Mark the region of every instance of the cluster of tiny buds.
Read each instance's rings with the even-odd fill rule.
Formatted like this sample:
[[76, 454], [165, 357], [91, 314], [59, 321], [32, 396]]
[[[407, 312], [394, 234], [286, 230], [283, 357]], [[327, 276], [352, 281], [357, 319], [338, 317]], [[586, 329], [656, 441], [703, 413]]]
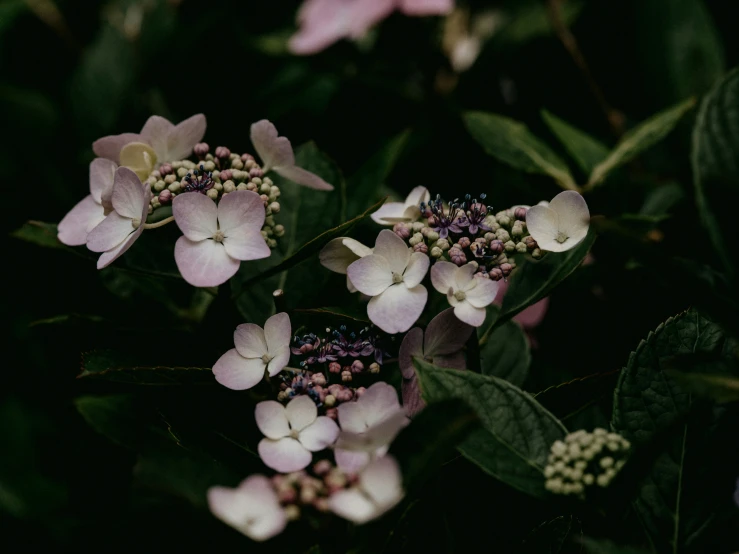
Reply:
[[610, 433], [601, 428], [596, 428], [592, 433], [582, 430], [567, 435], [563, 441], [558, 440], [553, 444], [544, 473], [546, 489], [555, 494], [572, 495], [584, 498], [588, 487], [607, 487], [625, 464], [629, 453], [630, 442], [617, 433]]
[[286, 403], [294, 397], [304, 395], [310, 397], [319, 409], [323, 409], [326, 415], [333, 419], [337, 419], [337, 408], [340, 404], [358, 399], [366, 391], [365, 387], [353, 388], [342, 383], [329, 384], [327, 377], [323, 373], [303, 370], [284, 371], [280, 375], [281, 382], [279, 386], [280, 390], [277, 395], [277, 400], [281, 402]]
[[298, 520], [305, 509], [314, 509], [324, 514], [330, 510], [328, 500], [331, 495], [352, 485], [357, 480], [356, 476], [346, 474], [326, 459], [317, 462], [309, 469], [286, 474], [276, 474], [271, 479], [280, 503], [283, 507], [288, 520]]
[[198, 143], [193, 150], [199, 161], [181, 160], [162, 164], [150, 174], [147, 180], [153, 194], [149, 208], [150, 214], [162, 206], [169, 205], [178, 194], [195, 192], [207, 195], [211, 199], [216, 200], [236, 190], [248, 190], [259, 194], [265, 206], [265, 223], [262, 229], [262, 234], [270, 249], [277, 246], [276, 238], [282, 237], [285, 232], [284, 226], [276, 223], [274, 217], [280, 210], [280, 190], [269, 177], [264, 177], [262, 170], [251, 154], [236, 154], [226, 147], [220, 146], [215, 149], [214, 155], [210, 153], [210, 147], [205, 143]]

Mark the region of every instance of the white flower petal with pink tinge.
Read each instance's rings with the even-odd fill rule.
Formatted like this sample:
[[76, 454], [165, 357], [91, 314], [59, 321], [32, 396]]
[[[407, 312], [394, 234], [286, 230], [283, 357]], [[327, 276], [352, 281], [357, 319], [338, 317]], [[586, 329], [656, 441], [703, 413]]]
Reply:
[[112, 249], [122, 244], [136, 229], [132, 224], [132, 219], [120, 215], [116, 212], [111, 212], [104, 220], [91, 230], [87, 237], [87, 248], [94, 252], [104, 252]]
[[372, 296], [378, 295], [382, 293], [393, 284], [393, 277], [388, 262], [384, 257], [374, 254], [358, 259], [347, 267], [347, 274], [353, 286], [362, 293]]
[[275, 440], [290, 436], [291, 428], [285, 406], [278, 402], [273, 400], [259, 402], [255, 408], [255, 417], [256, 423], [259, 429], [267, 438]]
[[406, 286], [410, 288], [420, 284], [428, 271], [430, 261], [428, 256], [420, 252], [414, 252], [411, 256], [406, 270], [403, 276], [403, 281]]
[[127, 239], [114, 248], [102, 253], [97, 262], [96, 269], [103, 269], [109, 265], [128, 250], [142, 233], [144, 229], [142, 225], [135, 231], [129, 235]]
[[276, 440], [272, 440], [268, 438], [263, 438], [258, 445], [258, 450], [261, 460], [270, 468], [282, 473], [287, 473], [303, 469], [309, 465], [312, 459], [312, 453], [303, 446], [298, 440], [291, 438], [283, 438]]
[[454, 0], [400, 0], [400, 10], [405, 14], [409, 16], [418, 16], [445, 15], [451, 12], [454, 7]]
[[237, 190], [224, 196], [219, 202], [217, 210], [217, 216], [220, 228], [226, 237], [250, 236], [261, 231], [265, 218], [265, 210], [264, 203], [260, 196], [254, 192]]
[[336, 448], [334, 451], [334, 458], [339, 469], [348, 474], [355, 474], [365, 467], [371, 460], [372, 453], [361, 451], [352, 451]]
[[228, 255], [237, 260], [244, 261], [248, 261], [267, 258], [271, 255], [271, 251], [260, 231], [251, 231], [248, 233], [244, 233], [234, 236], [226, 236], [222, 243]]
[[287, 313], [282, 312], [274, 315], [267, 319], [264, 328], [264, 334], [269, 354], [274, 355], [289, 347], [292, 336], [291, 324], [290, 319]]
[[107, 136], [97, 140], [93, 143], [92, 148], [96, 156], [110, 160], [118, 164], [120, 160], [120, 150], [126, 145], [133, 142], [138, 142], [142, 140], [141, 135], [134, 133], [123, 133], [123, 134]]
[[380, 422], [385, 420], [393, 413], [401, 408], [397, 393], [394, 387], [384, 382], [377, 382], [367, 388], [360, 398], [357, 400], [362, 406], [367, 426], [370, 427]]
[[349, 265], [360, 258], [371, 254], [372, 250], [355, 240], [347, 237], [340, 237], [331, 240], [323, 247], [319, 254], [319, 260], [322, 265], [331, 271], [342, 274], [346, 274]]
[[419, 318], [426, 304], [428, 293], [426, 289], [421, 285], [410, 288], [401, 283], [389, 287], [378, 296], [373, 297], [368, 304], [368, 315], [371, 321], [381, 329], [390, 334], [407, 331]]
[[338, 416], [338, 420], [342, 430], [357, 433], [365, 432], [367, 428], [366, 417], [364, 413], [363, 406], [358, 400], [354, 402], [345, 402], [339, 405], [337, 409]]
[[268, 353], [268, 348], [264, 330], [256, 324], [250, 323], [247, 323], [238, 325], [234, 333], [234, 343], [236, 348], [241, 355], [248, 358], [259, 358]]
[[375, 212], [371, 216], [374, 221], [380, 224], [389, 225], [400, 222], [410, 222], [415, 221], [421, 216], [420, 207], [421, 202], [428, 202], [430, 198], [429, 190], [422, 186], [418, 186], [411, 191], [404, 202], [397, 202], [385, 203]]
[[432, 284], [437, 291], [443, 294], [448, 294], [449, 288], [454, 289], [456, 285], [455, 275], [458, 268], [454, 263], [443, 261], [437, 261], [431, 268], [431, 272], [430, 272]]
[[285, 346], [276, 353], [274, 354], [269, 354], [274, 357], [268, 362], [268, 372], [270, 377], [277, 375], [281, 371], [285, 368], [289, 362], [290, 356], [290, 351], [289, 346]]
[[149, 199], [151, 194], [150, 189], [148, 185], [143, 185], [135, 172], [128, 168], [121, 167], [116, 170], [113, 187], [112, 198], [112, 206], [119, 215], [132, 219], [142, 219], [142, 213], [147, 212]]
[[104, 210], [101, 204], [97, 203], [91, 194], [82, 199], [69, 213], [67, 213], [58, 226], [58, 237], [61, 242], [69, 246], [77, 246], [86, 244], [88, 233], [105, 219]]
[[339, 434], [339, 428], [332, 418], [325, 416], [318, 416], [314, 422], [302, 430], [299, 434], [298, 439], [305, 448], [312, 452], [316, 452], [327, 448], [335, 442]]
[[473, 306], [477, 308], [483, 308], [493, 303], [498, 291], [499, 286], [498, 282], [485, 278], [478, 277], [473, 279], [473, 286], [465, 291], [467, 301]]
[[111, 198], [116, 171], [118, 167], [116, 163], [108, 159], [102, 158], [96, 158], [90, 163], [89, 170], [89, 179], [90, 191], [95, 200], [99, 204], [103, 205], [103, 198]]
[[369, 426], [365, 432], [357, 433], [342, 431], [339, 436], [336, 447], [344, 450], [373, 452], [380, 448], [387, 446], [394, 440], [397, 435], [409, 422], [407, 415], [404, 408], [399, 406], [394, 411], [389, 414], [385, 414], [385, 417]]
[[326, 191], [330, 191], [335, 190], [333, 186], [325, 181], [317, 175], [304, 169], [294, 165], [284, 166], [278, 165], [273, 168], [276, 173], [289, 180], [315, 190]]
[[196, 242], [213, 238], [218, 229], [218, 208], [213, 200], [206, 196], [196, 192], [178, 194], [172, 202], [172, 209], [176, 224], [187, 238]]
[[474, 327], [479, 327], [485, 322], [486, 312], [485, 308], [477, 308], [468, 302], [464, 301], [458, 303], [454, 308], [454, 314], [459, 320]]
[[156, 154], [159, 163], [169, 162], [184, 159], [190, 156], [194, 147], [204, 137], [207, 125], [205, 115], [197, 114], [175, 125], [164, 118], [156, 115], [149, 118], [142, 129], [141, 134], [142, 139], [151, 146]]
[[294, 431], [301, 431], [316, 421], [317, 415], [317, 408], [314, 402], [308, 396], [300, 395], [292, 399], [285, 407], [285, 413], [291, 429]]
[[185, 280], [193, 286], [202, 287], [214, 287], [222, 284], [235, 275], [240, 266], [240, 261], [230, 257], [227, 253], [223, 244], [210, 239], [194, 242], [182, 235], [175, 244], [175, 260], [179, 270]]
[[411, 256], [411, 251], [406, 243], [397, 235], [392, 231], [386, 229], [379, 232], [377, 237], [373, 254], [383, 257], [387, 261], [390, 271], [402, 275], [405, 271], [409, 263]]
[[582, 241], [588, 233], [590, 216], [587, 204], [582, 196], [575, 191], [564, 191], [556, 196], [547, 206], [538, 205], [530, 208], [526, 215], [526, 222], [528, 230], [541, 249], [556, 252], [561, 252], [571, 249]]
[[246, 358], [240, 355], [238, 351], [234, 348], [222, 355], [213, 367], [213, 372], [216, 379], [221, 385], [233, 390], [244, 390], [249, 389], [255, 386], [264, 378], [265, 370], [265, 365], [261, 358]]

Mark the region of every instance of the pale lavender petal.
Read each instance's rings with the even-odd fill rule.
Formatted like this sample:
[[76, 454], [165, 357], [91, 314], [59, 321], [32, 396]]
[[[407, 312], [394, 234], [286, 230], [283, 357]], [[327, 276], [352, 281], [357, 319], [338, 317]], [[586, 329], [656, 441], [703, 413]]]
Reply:
[[263, 355], [268, 354], [268, 349], [264, 330], [256, 324], [251, 323], [239, 324], [234, 333], [234, 343], [236, 348], [241, 355], [248, 358], [262, 358]]
[[474, 327], [478, 327], [483, 324], [487, 313], [485, 308], [476, 308], [466, 301], [461, 301], [454, 308], [454, 312], [455, 316], [465, 323]]
[[403, 275], [403, 281], [406, 286], [410, 288], [420, 284], [424, 278], [428, 270], [430, 262], [429, 258], [427, 255], [420, 252], [414, 252], [411, 256], [408, 266]]
[[235, 237], [239, 235], [252, 236], [254, 232], [260, 232], [265, 220], [265, 208], [264, 203], [260, 196], [254, 192], [238, 190], [228, 194], [221, 199], [217, 210], [220, 227], [226, 237]]
[[195, 192], [177, 194], [172, 203], [172, 209], [176, 224], [187, 238], [192, 241], [197, 242], [212, 238], [218, 230], [218, 208], [213, 200], [206, 196]]
[[367, 427], [364, 410], [363, 411], [362, 405], [357, 402], [346, 402], [339, 405], [337, 409], [338, 415], [338, 420], [342, 430], [355, 433], [361, 433], [366, 431]]
[[58, 226], [58, 239], [64, 244], [71, 246], [77, 246], [86, 244], [88, 233], [105, 219], [104, 210], [102, 206], [96, 202], [92, 195], [88, 195], [76, 205], [71, 211], [67, 213]]
[[400, 0], [400, 10], [406, 15], [413, 16], [447, 15], [454, 7], [454, 0]]
[[455, 353], [444, 355], [438, 355], [433, 358], [433, 364], [439, 367], [455, 369], [466, 369], [466, 362], [464, 354], [461, 350]]
[[116, 163], [108, 159], [102, 158], [96, 158], [90, 163], [89, 170], [89, 183], [90, 191], [97, 204], [102, 204], [102, 198], [112, 196], [112, 192], [117, 165]]
[[[378, 296], [373, 297], [368, 304], [368, 316], [372, 322], [386, 332], [392, 334], [407, 331], [419, 318], [426, 304], [428, 292], [421, 284], [409, 289], [403, 283], [389, 287]], [[352, 276], [352, 283], [357, 284]]]
[[143, 226], [141, 226], [136, 230], [125, 240], [117, 246], [105, 252], [98, 258], [97, 265], [97, 269], [102, 269], [109, 265], [128, 250], [143, 232]]
[[312, 424], [300, 431], [298, 439], [304, 447], [313, 452], [317, 452], [326, 448], [334, 443], [339, 433], [339, 429], [334, 420], [326, 416], [319, 416]]
[[264, 328], [264, 334], [269, 353], [273, 355], [289, 346], [291, 339], [291, 332], [292, 332], [290, 319], [287, 313], [283, 312], [274, 315], [267, 319]]
[[401, 389], [403, 401], [403, 406], [408, 416], [413, 417], [425, 407], [425, 403], [422, 399], [417, 377], [414, 373], [412, 378], [404, 380], [401, 385]]
[[239, 268], [240, 261], [230, 257], [222, 244], [209, 239], [198, 242], [194, 242], [182, 235], [175, 244], [175, 260], [179, 270], [185, 280], [193, 286], [202, 287], [214, 287], [222, 284], [235, 275]]
[[113, 188], [112, 199], [112, 203], [116, 212], [122, 216], [132, 219], [137, 219], [141, 218], [142, 211], [146, 206], [146, 197], [143, 185], [135, 172], [128, 168], [124, 167], [120, 167], [116, 171]]
[[364, 413], [367, 426], [370, 427], [384, 420], [400, 408], [397, 392], [394, 387], [384, 382], [377, 382], [367, 388], [363, 395], [356, 401], [361, 404]]
[[405, 206], [414, 206], [419, 207], [422, 202], [429, 202], [430, 198], [430, 194], [427, 188], [422, 186], [417, 186], [410, 192], [405, 201]]
[[478, 268], [477, 264], [471, 262], [459, 267], [455, 273], [455, 284], [454, 288], [455, 290], [467, 291], [468, 287], [473, 284], [473, 276]]
[[587, 234], [589, 226], [590, 218], [589, 210], [586, 201], [577, 191], [563, 191], [553, 198], [548, 206], [558, 214], [559, 231], [563, 232], [569, 239], [562, 245], [569, 249], [573, 247], [583, 240]]
[[160, 116], [154, 115], [147, 120], [141, 132], [141, 136], [153, 149], [157, 157], [159, 163], [174, 161], [175, 158], [168, 158], [168, 137], [175, 127], [170, 121]]
[[391, 286], [393, 281], [392, 274], [387, 260], [383, 257], [373, 254], [357, 260], [349, 265], [347, 269], [347, 274], [355, 288], [361, 292], [370, 296], [375, 296], [380, 294]]
[[517, 322], [525, 329], [532, 329], [538, 326], [542, 321], [547, 312], [549, 301], [549, 297], [546, 297], [525, 309], [514, 317], [513, 320]]
[[234, 489], [218, 486], [210, 488], [207, 493], [208, 505], [214, 516], [255, 541], [264, 541], [280, 533], [286, 527], [287, 519], [284, 511], [278, 503], [277, 496], [269, 479], [261, 475], [252, 475], [243, 482], [239, 487]]
[[473, 306], [477, 308], [483, 308], [493, 303], [498, 291], [498, 282], [489, 279], [481, 278], [474, 278], [475, 283], [473, 287], [466, 290], [466, 300]]
[[336, 443], [336, 448], [347, 450], [373, 452], [378, 449], [389, 445], [403, 427], [407, 425], [409, 421], [404, 408], [399, 407], [383, 420], [370, 427], [363, 433], [355, 433], [344, 431], [341, 432]]
[[300, 431], [314, 423], [317, 417], [317, 407], [311, 398], [304, 395], [294, 397], [288, 404], [285, 409], [287, 418], [290, 424], [291, 430]]
[[541, 249], [552, 251], [561, 251], [563, 245], [555, 240], [559, 232], [558, 214], [550, 207], [537, 205], [532, 207], [527, 211], [526, 218], [527, 229], [531, 235], [538, 244]]
[[276, 166], [292, 166], [295, 162], [292, 147], [288, 139], [284, 137], [278, 137], [278, 133], [274, 125], [269, 120], [261, 120], [251, 125], [251, 140], [255, 149], [262, 161], [262, 167], [265, 172]]
[[271, 255], [271, 251], [260, 231], [257, 230], [226, 237], [222, 242], [229, 256], [235, 259], [243, 261], [248, 261], [267, 258]]
[[121, 244], [136, 230], [132, 224], [132, 219], [120, 215], [116, 212], [111, 212], [106, 218], [90, 231], [87, 237], [87, 248], [94, 252], [104, 252], [112, 249]]
[[[376, 223], [380, 224], [391, 225], [398, 221], [402, 221], [406, 220], [405, 215], [406, 204], [399, 202], [391, 202], [384, 204], [370, 216]], [[393, 221], [388, 220], [385, 218], [392, 218]]]
[[392, 507], [400, 501], [403, 496], [402, 483], [402, 475], [397, 461], [391, 456], [383, 456], [370, 463], [362, 472], [359, 477], [359, 485], [364, 492], [372, 499], [380, 511], [384, 512]]
[[[387, 260], [390, 271], [402, 275], [410, 262], [411, 252], [407, 244], [397, 235], [393, 231], [385, 229], [378, 233], [373, 254], [381, 256]], [[352, 281], [356, 286], [356, 283], [352, 277]]]
[[258, 443], [258, 450], [260, 457], [265, 465], [281, 473], [287, 473], [303, 469], [309, 465], [312, 459], [312, 454], [294, 438], [282, 438], [277, 441], [265, 438]]
[[223, 354], [216, 363], [213, 368], [213, 372], [217, 382], [226, 387], [233, 390], [244, 390], [249, 389], [257, 385], [264, 377], [264, 364], [261, 359], [252, 358], [248, 359], [241, 356], [235, 348]]
[[415, 372], [413, 362], [413, 357], [423, 357], [424, 353], [423, 351], [424, 333], [420, 328], [415, 327], [406, 334], [402, 342], [399, 350], [398, 361], [400, 369], [404, 378], [409, 379], [415, 376]]
[[454, 314], [454, 309], [450, 308], [443, 311], [433, 318], [427, 327], [424, 339], [424, 354], [434, 359], [440, 355], [448, 355], [460, 351], [464, 346], [471, 335], [474, 329], [470, 326], [459, 320]]
[[358, 524], [363, 524], [377, 516], [378, 511], [374, 503], [364, 494], [355, 488], [351, 488], [334, 492], [329, 498], [329, 507], [332, 512], [338, 516]]
[[196, 144], [202, 141], [206, 131], [206, 117], [202, 114], [196, 114], [176, 125], [169, 133], [167, 137], [168, 159], [164, 160], [160, 160], [160, 162], [184, 159], [192, 155], [193, 149]]
[[289, 180], [312, 189], [324, 191], [330, 191], [335, 190], [333, 186], [325, 181], [317, 175], [304, 169], [294, 165], [275, 165], [273, 169], [276, 173]]
[[272, 354], [273, 356], [268, 365], [268, 372], [271, 377], [276, 375], [285, 368], [289, 362], [290, 356], [290, 349], [287, 345], [277, 350], [277, 352]]
[[356, 474], [370, 462], [371, 458], [371, 453], [362, 451], [354, 451], [338, 449], [334, 449], [334, 455], [337, 466], [344, 472], [350, 474]]
[[432, 284], [437, 291], [443, 294], [448, 294], [450, 289], [455, 289], [456, 285], [455, 274], [456, 276], [457, 267], [454, 263], [443, 261], [437, 261], [431, 268], [430, 274]]
[[270, 439], [276, 440], [290, 436], [290, 427], [287, 412], [285, 406], [273, 400], [259, 402], [255, 408], [255, 417], [256, 423], [263, 435]]
[[323, 50], [330, 45], [340, 39], [349, 36], [351, 31], [351, 21], [353, 13], [352, 3], [341, 0], [307, 0], [302, 4], [297, 18], [301, 24], [300, 30], [290, 39], [288, 46], [291, 52], [301, 55], [314, 54]]
[[96, 156], [108, 159], [118, 164], [120, 160], [120, 151], [125, 145], [134, 142], [138, 142], [142, 141], [141, 135], [134, 133], [123, 133], [123, 134], [107, 136], [97, 140], [93, 143], [92, 148]]

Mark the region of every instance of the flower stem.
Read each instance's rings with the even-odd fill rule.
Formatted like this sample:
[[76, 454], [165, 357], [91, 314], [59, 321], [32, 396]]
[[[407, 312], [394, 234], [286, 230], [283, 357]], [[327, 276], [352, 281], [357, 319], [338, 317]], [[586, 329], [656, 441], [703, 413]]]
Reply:
[[164, 226], [165, 225], [173, 221], [174, 221], [174, 216], [170, 216], [158, 222], [149, 224], [150, 223], [145, 223], [144, 225], [144, 229], [153, 229]]

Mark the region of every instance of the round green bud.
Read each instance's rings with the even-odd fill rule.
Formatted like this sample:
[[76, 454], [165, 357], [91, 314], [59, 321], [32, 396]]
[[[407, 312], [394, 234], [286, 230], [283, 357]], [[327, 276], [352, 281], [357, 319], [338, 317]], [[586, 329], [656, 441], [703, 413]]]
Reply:
[[436, 258], [440, 258], [443, 254], [443, 250], [437, 246], [436, 246], [432, 248], [430, 253], [431, 257]]
[[216, 167], [214, 162], [212, 161], [206, 161], [201, 165], [203, 165], [203, 169], [208, 172], [210, 172], [214, 171]]
[[218, 198], [219, 194], [218, 195], [218, 191], [213, 188], [212, 188], [207, 191], [207, 196], [210, 198], [214, 200]]
[[176, 176], [174, 174], [170, 174], [166, 176], [165, 175], [164, 182], [167, 185], [169, 185], [173, 183], [177, 180]]
[[215, 183], [214, 187], [213, 188], [218, 191], [221, 192], [223, 189], [223, 184], [219, 183]]
[[503, 229], [504, 228], [499, 228], [495, 233], [496, 238], [500, 240], [505, 243], [506, 242], [510, 241], [510, 235], [507, 230]]
[[274, 227], [275, 225], [275, 221], [273, 216], [267, 216], [265, 219], [265, 225], [270, 227]]
[[189, 160], [183, 160], [182, 163], [182, 167], [187, 169], [189, 170], [193, 170], [197, 168], [198, 166], [193, 162]]
[[269, 207], [272, 213], [279, 213], [280, 209], [280, 204], [277, 202], [273, 202], [269, 204]]
[[419, 222], [415, 222], [411, 224], [411, 229], [415, 232], [420, 232], [423, 228], [425, 226], [423, 223]]
[[525, 243], [524, 242], [520, 242], [515, 245], [515, 248], [516, 252], [520, 253], [524, 253], [527, 251], [527, 247]]
[[233, 192], [237, 188], [232, 180], [228, 180], [223, 183], [223, 188], [224, 192], [228, 193]]
[[179, 178], [183, 178], [187, 175], [188, 171], [186, 168], [182, 167], [181, 166], [178, 170], [177, 168], [177, 175]]
[[[281, 195], [281, 192], [278, 186], [270, 185], [270, 190], [269, 194], [274, 197], [277, 198]], [[267, 179], [263, 180], [264, 184], [268, 184], [270, 183], [266, 183]]]
[[161, 180], [159, 180], [154, 183], [153, 187], [152, 187], [154, 191], [159, 192], [161, 192], [165, 187], [165, 181]]
[[182, 167], [183, 167], [182, 161], [173, 161], [169, 164], [173, 167], [172, 168], [176, 170]]
[[236, 187], [237, 190], [249, 190], [247, 184], [242, 182], [243, 183], [239, 183]]
[[511, 240], [509, 240], [503, 244], [506, 252], [514, 252], [516, 249], [516, 244]]
[[241, 170], [244, 168], [244, 164], [240, 159], [236, 158], [231, 160], [231, 168]]
[[277, 242], [275, 239], [271, 239], [271, 238], [266, 240], [267, 245], [271, 248], [275, 248], [277, 246]]
[[420, 232], [416, 232], [408, 241], [411, 246], [414, 246], [421, 243], [424, 240], [422, 235]]
[[175, 193], [180, 191], [181, 187], [181, 183], [179, 182], [174, 182], [167, 187], [170, 192]]
[[268, 185], [264, 183], [262, 183], [259, 188], [259, 192], [262, 194], [270, 194], [271, 190], [271, 187]]
[[433, 242], [439, 240], [439, 233], [435, 231], [429, 231], [426, 236], [430, 242]]
[[274, 235], [278, 237], [282, 237], [285, 233], [285, 229], [283, 225], [278, 224], [274, 226], [273, 231], [274, 229]]

